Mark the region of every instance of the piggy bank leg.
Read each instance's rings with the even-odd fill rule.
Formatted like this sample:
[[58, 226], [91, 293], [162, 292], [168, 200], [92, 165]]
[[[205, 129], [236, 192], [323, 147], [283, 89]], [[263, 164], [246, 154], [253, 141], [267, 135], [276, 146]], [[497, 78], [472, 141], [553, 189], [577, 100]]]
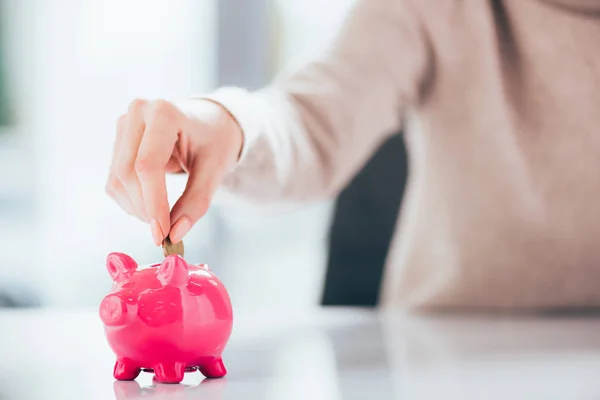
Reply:
[[225, 376], [227, 372], [221, 357], [219, 357], [206, 364], [199, 367], [200, 372], [207, 378], [220, 378]]
[[153, 369], [155, 374], [156, 380], [161, 383], [179, 383], [183, 380], [186, 367], [184, 363], [164, 363], [155, 365]]
[[113, 375], [115, 379], [123, 381], [127, 381], [134, 380], [139, 374], [141, 370], [137, 365], [133, 364], [130, 360], [126, 359], [120, 359], [116, 361], [114, 368]]

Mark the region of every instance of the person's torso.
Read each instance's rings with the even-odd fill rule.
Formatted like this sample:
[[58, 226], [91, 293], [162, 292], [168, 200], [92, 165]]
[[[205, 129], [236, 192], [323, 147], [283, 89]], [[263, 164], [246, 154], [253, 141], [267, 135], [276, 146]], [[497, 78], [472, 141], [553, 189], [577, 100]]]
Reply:
[[550, 0], [456, 1], [441, 2], [430, 0], [418, 3], [432, 48], [431, 78], [408, 128], [407, 139], [410, 155], [410, 180], [385, 278], [383, 304], [414, 307], [541, 308], [600, 307], [600, 1], [596, 2], [598, 12], [585, 14], [567, 5], [553, 5]]

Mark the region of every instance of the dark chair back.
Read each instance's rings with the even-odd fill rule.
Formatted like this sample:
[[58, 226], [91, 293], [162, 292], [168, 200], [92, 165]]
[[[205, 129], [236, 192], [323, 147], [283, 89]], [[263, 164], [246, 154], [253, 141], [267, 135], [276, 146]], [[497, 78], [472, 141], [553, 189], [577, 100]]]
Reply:
[[396, 227], [396, 222], [406, 183], [408, 166], [403, 136], [397, 133], [383, 144], [365, 166], [341, 193], [336, 201], [333, 220], [329, 235], [329, 251], [324, 289], [322, 300], [323, 306], [350, 306], [377, 307], [384, 266], [392, 236]]

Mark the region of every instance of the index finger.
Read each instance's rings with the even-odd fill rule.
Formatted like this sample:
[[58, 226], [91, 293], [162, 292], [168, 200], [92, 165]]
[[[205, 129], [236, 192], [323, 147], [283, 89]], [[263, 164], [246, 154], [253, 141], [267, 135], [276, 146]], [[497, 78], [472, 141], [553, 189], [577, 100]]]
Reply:
[[171, 110], [160, 101], [157, 105], [149, 107], [146, 117], [146, 126], [138, 152], [135, 167], [140, 183], [145, 206], [150, 221], [155, 220], [160, 228], [161, 243], [170, 231], [170, 212], [166, 184], [166, 168], [178, 139], [178, 118], [176, 114], [176, 109]]

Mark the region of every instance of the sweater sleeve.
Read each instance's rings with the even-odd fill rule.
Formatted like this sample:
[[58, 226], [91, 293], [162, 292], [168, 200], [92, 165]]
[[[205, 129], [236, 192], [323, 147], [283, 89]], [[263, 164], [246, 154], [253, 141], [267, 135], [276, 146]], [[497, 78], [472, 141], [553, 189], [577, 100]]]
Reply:
[[222, 104], [240, 124], [244, 137], [244, 144], [239, 162], [223, 183], [222, 189], [251, 201], [269, 204], [276, 202], [297, 204], [332, 198], [339, 192], [389, 135], [399, 132], [404, 112], [417, 100], [427, 66], [428, 53], [419, 20], [406, 0], [357, 0], [340, 31], [323, 55], [291, 73], [281, 75], [270, 85], [253, 93], [237, 87], [223, 87], [204, 97]]

